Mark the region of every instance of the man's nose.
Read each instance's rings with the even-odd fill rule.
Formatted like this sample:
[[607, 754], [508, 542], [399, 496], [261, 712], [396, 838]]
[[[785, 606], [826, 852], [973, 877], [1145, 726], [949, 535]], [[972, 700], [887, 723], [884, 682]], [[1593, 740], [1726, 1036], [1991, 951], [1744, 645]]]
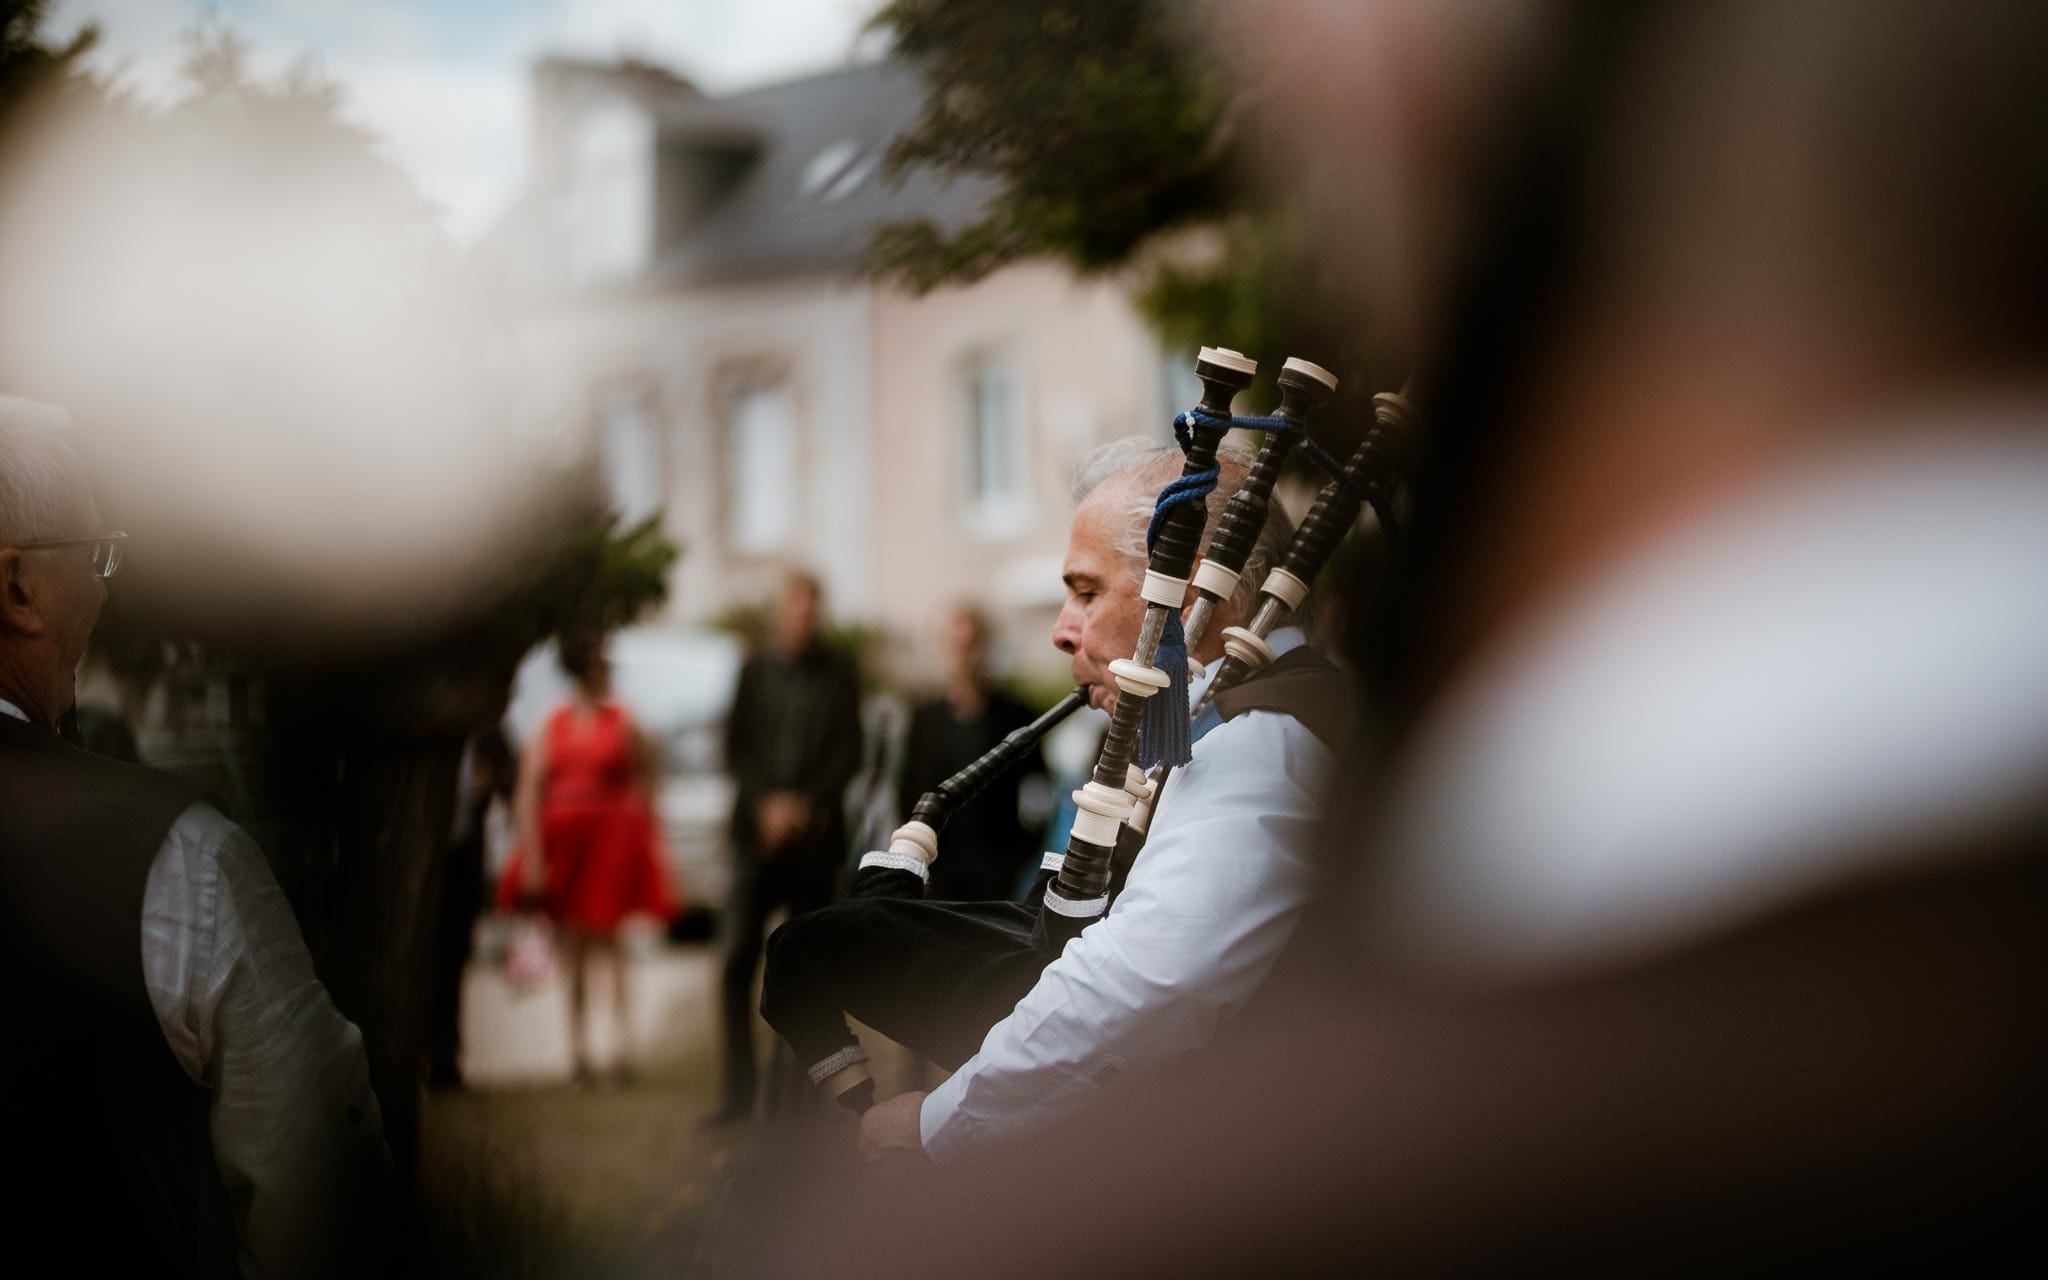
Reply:
[[1056, 648], [1070, 656], [1078, 652], [1080, 629], [1077, 620], [1073, 617], [1074, 611], [1072, 605], [1068, 604], [1062, 608], [1055, 621], [1052, 633], [1053, 642]]

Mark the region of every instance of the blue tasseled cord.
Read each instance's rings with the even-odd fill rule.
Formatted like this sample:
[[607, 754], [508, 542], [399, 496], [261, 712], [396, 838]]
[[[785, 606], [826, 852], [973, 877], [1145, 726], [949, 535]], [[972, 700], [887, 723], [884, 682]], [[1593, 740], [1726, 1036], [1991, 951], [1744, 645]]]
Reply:
[[[1153, 664], [1168, 674], [1168, 686], [1145, 700], [1136, 750], [1138, 767], [1148, 770], [1161, 763], [1177, 767], [1191, 760], [1189, 676], [1189, 655], [1179, 607], [1168, 608], [1165, 626]], [[1145, 539], [1149, 553], [1173, 507], [1189, 502], [1202, 503], [1215, 488], [1220, 476], [1220, 465], [1176, 479], [1160, 492]], [[1184, 452], [1192, 445], [1188, 414], [1175, 418], [1175, 434]]]

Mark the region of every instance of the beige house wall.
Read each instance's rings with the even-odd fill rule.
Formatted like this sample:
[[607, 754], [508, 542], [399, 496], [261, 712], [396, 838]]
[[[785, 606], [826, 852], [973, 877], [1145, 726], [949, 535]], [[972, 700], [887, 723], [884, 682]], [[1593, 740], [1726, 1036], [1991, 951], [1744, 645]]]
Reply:
[[[863, 282], [803, 277], [575, 304], [538, 315], [524, 330], [514, 358], [523, 388], [522, 417], [529, 432], [559, 436], [567, 456], [593, 456], [598, 447], [599, 403], [608, 386], [641, 384], [660, 429], [664, 530], [683, 547], [663, 617], [678, 624], [702, 624], [732, 606], [765, 602], [785, 564], [800, 564], [822, 575], [838, 616], [874, 620], [878, 561], [873, 525], [873, 394], [870, 327], [875, 290]], [[720, 390], [743, 370], [773, 370], [791, 390], [798, 430], [795, 531], [779, 554], [743, 554], [731, 548], [726, 532], [729, 464]]]
[[[574, 303], [533, 315], [513, 351], [525, 430], [558, 439], [565, 457], [595, 456], [601, 399], [610, 386], [640, 385], [660, 429], [665, 531], [683, 547], [662, 621], [700, 625], [731, 607], [766, 601], [784, 564], [797, 563], [821, 573], [834, 617], [882, 627], [896, 642], [875, 655], [890, 674], [914, 684], [931, 671], [933, 622], [951, 600], [977, 600], [998, 622], [997, 661], [1005, 670], [1049, 678], [1067, 667], [1048, 637], [1063, 594], [1059, 578], [1069, 515], [1068, 480], [1077, 457], [1100, 441], [1138, 432], [1169, 440], [1166, 368], [1154, 339], [1119, 285], [1079, 281], [1055, 265], [1025, 265], [922, 297], [843, 278], [808, 276]], [[779, 369], [791, 390], [801, 443], [794, 477], [802, 518], [786, 552], [776, 556], [738, 555], [725, 537], [729, 479], [719, 385], [734, 369]], [[965, 477], [971, 433], [967, 378], [977, 361], [998, 358], [1012, 380], [1027, 483], [1020, 504], [996, 524], [974, 518]]]
[[[874, 534], [878, 555], [876, 612], [910, 642], [912, 654], [929, 654], [933, 619], [954, 599], [977, 600], [994, 615], [999, 629], [997, 662], [1008, 669], [1046, 675], [1066, 670], [1066, 659], [1050, 646], [1050, 628], [1061, 601], [1060, 567], [1069, 517], [1068, 482], [1073, 464], [1086, 449], [1102, 441], [1140, 432], [1171, 438], [1165, 401], [1166, 371], [1156, 342], [1120, 287], [1107, 281], [1081, 281], [1052, 264], [1010, 267], [974, 285], [940, 290], [920, 298], [888, 290], [874, 294], [875, 479]], [[967, 379], [977, 360], [997, 356], [1015, 379], [1026, 441], [1028, 492], [1018, 519], [995, 529], [975, 520], [966, 500], [970, 421]]]

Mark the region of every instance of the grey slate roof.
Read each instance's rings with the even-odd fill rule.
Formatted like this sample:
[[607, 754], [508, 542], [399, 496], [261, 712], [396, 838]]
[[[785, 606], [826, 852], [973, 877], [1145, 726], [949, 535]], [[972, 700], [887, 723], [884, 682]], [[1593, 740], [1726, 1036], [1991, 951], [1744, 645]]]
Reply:
[[678, 94], [657, 109], [660, 158], [656, 188], [663, 193], [648, 284], [673, 285], [859, 267], [874, 227], [883, 222], [922, 215], [954, 229], [975, 219], [994, 187], [987, 179], [944, 181], [928, 171], [912, 171], [898, 187], [883, 178], [880, 162], [891, 140], [914, 120], [923, 103], [923, 85], [915, 73], [895, 63], [875, 62], [717, 98]]

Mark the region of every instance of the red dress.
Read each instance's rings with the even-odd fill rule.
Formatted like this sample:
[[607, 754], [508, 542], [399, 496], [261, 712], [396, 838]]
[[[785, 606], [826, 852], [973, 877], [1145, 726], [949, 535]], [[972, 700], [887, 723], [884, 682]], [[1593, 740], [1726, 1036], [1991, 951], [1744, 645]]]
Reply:
[[[580, 715], [572, 704], [552, 714], [545, 727], [547, 769], [538, 814], [545, 869], [542, 908], [556, 922], [599, 934], [612, 934], [623, 917], [640, 912], [670, 919], [679, 907], [668, 878], [659, 825], [634, 769], [632, 733], [623, 709], [608, 703], [596, 707], [594, 715]], [[522, 848], [511, 858], [498, 888], [501, 906], [517, 901], [523, 857], [528, 855]]]

